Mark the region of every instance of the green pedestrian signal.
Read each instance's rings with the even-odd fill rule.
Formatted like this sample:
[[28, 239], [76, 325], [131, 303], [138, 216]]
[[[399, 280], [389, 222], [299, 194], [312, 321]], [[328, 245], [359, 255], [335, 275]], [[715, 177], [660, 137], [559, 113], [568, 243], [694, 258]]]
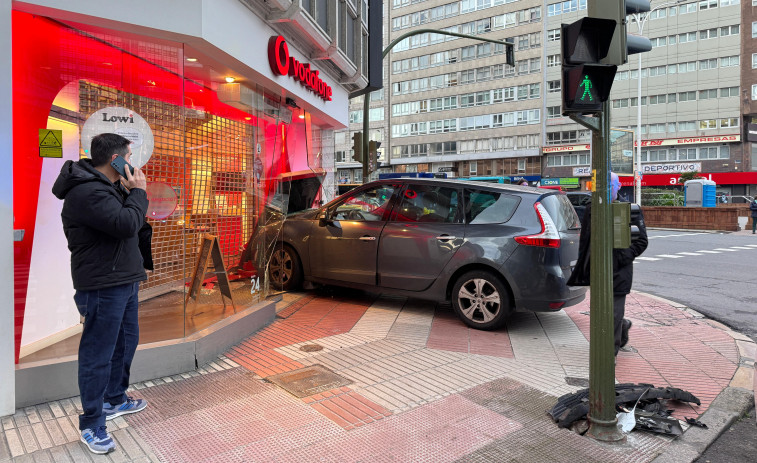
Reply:
[[579, 90], [583, 86], [583, 93], [580, 99], [585, 102], [587, 101], [587, 96], [590, 103], [594, 101], [592, 94], [592, 90], [593, 86], [591, 81], [587, 75], [586, 75], [579, 86]]
[[564, 115], [572, 113], [587, 114], [594, 114], [602, 110], [602, 105], [609, 97], [617, 66], [601, 64], [600, 60], [606, 56], [609, 43], [605, 38], [612, 35], [617, 23], [613, 20], [585, 17], [571, 24], [562, 24], [562, 92], [563, 100], [562, 111]]

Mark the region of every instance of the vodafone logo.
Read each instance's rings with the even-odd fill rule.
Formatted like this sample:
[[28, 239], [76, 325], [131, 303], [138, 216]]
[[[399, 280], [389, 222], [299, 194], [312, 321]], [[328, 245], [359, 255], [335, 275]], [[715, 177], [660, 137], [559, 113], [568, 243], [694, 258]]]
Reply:
[[325, 101], [331, 101], [332, 88], [323, 81], [319, 76], [319, 70], [311, 70], [309, 63], [303, 63], [292, 57], [289, 54], [288, 46], [283, 36], [274, 36], [269, 39], [268, 52], [269, 62], [273, 73], [279, 75], [289, 75], [317, 94]]

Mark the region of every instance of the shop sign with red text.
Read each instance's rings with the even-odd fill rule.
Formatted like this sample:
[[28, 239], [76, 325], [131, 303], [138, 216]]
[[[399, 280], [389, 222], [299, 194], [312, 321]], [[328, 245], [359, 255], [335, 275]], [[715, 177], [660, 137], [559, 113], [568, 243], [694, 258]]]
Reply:
[[288, 46], [283, 36], [274, 36], [269, 39], [268, 51], [269, 63], [274, 74], [290, 76], [315, 93], [325, 101], [332, 101], [332, 88], [319, 77], [319, 71], [311, 68], [310, 63], [304, 63], [289, 55]]
[[[713, 136], [666, 139], [642, 140], [642, 147], [661, 146], [671, 146], [689, 144], [720, 143], [724, 143], [739, 142], [741, 137], [737, 134], [731, 135]], [[635, 142], [635, 147], [639, 143]]]

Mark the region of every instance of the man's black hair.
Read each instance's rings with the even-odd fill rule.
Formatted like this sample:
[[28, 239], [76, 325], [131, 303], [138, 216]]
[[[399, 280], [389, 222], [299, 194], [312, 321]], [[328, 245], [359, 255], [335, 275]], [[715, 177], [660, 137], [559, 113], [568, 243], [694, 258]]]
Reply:
[[113, 154], [117, 154], [123, 156], [129, 152], [128, 145], [132, 142], [122, 136], [114, 133], [103, 133], [96, 136], [92, 139], [90, 152], [93, 165], [97, 167], [105, 165], [111, 162], [111, 158]]

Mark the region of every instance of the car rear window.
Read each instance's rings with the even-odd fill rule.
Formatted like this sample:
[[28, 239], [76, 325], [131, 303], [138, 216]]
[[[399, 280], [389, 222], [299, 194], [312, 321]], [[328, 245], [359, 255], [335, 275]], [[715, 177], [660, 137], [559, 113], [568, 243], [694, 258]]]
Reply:
[[512, 216], [520, 201], [520, 197], [513, 195], [496, 192], [482, 190], [466, 189], [464, 194], [465, 200], [465, 213], [466, 223], [471, 224], [481, 224], [500, 223], [507, 222]]
[[566, 195], [562, 194], [544, 196], [540, 201], [546, 209], [559, 231], [563, 232], [570, 229], [580, 228], [580, 221], [570, 201]]

